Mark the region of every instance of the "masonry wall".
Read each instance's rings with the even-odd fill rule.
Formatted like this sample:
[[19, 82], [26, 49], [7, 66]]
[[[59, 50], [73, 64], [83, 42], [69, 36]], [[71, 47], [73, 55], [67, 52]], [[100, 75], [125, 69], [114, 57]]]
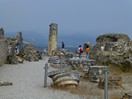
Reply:
[[0, 28], [0, 37], [3, 37], [4, 35], [4, 29], [2, 28]]
[[4, 38], [0, 38], [0, 66], [4, 64], [6, 61], [6, 60], [8, 53], [8, 49], [7, 40]]
[[22, 34], [23, 33], [19, 32], [16, 38], [12, 39], [14, 38], [10, 38], [2, 37], [1, 35], [0, 40], [0, 66], [4, 64], [6, 61], [8, 56], [11, 56], [12, 57], [15, 59], [11, 59], [14, 60], [12, 61], [16, 63], [17, 62], [17, 58], [15, 58], [14, 57], [16, 57], [16, 55], [15, 48], [18, 43], [19, 43], [19, 52], [22, 48], [23, 41]]

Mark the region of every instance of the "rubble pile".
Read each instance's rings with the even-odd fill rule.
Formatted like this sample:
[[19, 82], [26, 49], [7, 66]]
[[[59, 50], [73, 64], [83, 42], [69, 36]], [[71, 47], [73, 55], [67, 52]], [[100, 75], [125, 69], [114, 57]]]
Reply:
[[18, 55], [19, 56], [23, 58], [24, 60], [29, 61], [37, 61], [41, 59], [42, 59], [42, 53], [41, 52], [36, 49], [38, 48], [36, 48], [32, 45], [30, 44], [26, 44], [28, 45], [25, 45]]
[[96, 64], [96, 61], [94, 60], [90, 60], [77, 58], [74, 57], [70, 59], [67, 61], [68, 66], [69, 65], [74, 69], [76, 69], [81, 66], [84, 68], [87, 67], [89, 68], [89, 66], [92, 66]]
[[74, 53], [69, 51], [66, 49], [61, 49], [59, 53], [60, 53], [60, 55], [66, 58], [72, 58], [74, 55]]
[[37, 61], [42, 58], [41, 54], [42, 55], [34, 46], [29, 43], [26, 44], [26, 46], [24, 45], [23, 40], [22, 33], [20, 32], [17, 33], [19, 34], [15, 37], [4, 37], [4, 29], [2, 28], [0, 28], [0, 47], [1, 45], [0, 50], [0, 65], [3, 65], [4, 63], [8, 64], [12, 64], [23, 63], [24, 60], [31, 61]]
[[13, 85], [13, 83], [8, 81], [0, 81], [0, 86], [6, 86]]

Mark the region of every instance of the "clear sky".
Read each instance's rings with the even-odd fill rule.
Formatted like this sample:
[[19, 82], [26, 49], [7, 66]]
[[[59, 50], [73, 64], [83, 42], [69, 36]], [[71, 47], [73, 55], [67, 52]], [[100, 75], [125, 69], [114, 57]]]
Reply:
[[[0, 0], [0, 27], [4, 28], [6, 34], [10, 35], [16, 33], [20, 31], [23, 33], [24, 37], [28, 39], [28, 37], [32, 36], [32, 40], [34, 41], [39, 40], [43, 42], [47, 42], [48, 35], [49, 31], [49, 24], [53, 23], [57, 23], [58, 25], [58, 30], [59, 38], [64, 39], [65, 39], [65, 37], [74, 43], [76, 38], [79, 39], [80, 36], [81, 41], [85, 40], [89, 41], [93, 38], [94, 40], [98, 36], [102, 34], [109, 33], [123, 33], [128, 34], [128, 35], [132, 40], [132, 0]], [[69, 37], [70, 35], [74, 36], [74, 39], [73, 39]]]

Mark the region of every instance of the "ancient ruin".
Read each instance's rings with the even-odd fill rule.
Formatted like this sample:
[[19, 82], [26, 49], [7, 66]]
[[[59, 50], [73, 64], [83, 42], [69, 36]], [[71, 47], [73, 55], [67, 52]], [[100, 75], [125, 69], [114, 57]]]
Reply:
[[19, 50], [23, 49], [22, 48], [23, 43], [22, 32], [18, 32], [17, 39], [17, 41], [19, 45]]
[[8, 51], [7, 58], [6, 59], [6, 63], [13, 64], [17, 64], [19, 62], [17, 56], [17, 55], [21, 50], [23, 45], [23, 41], [22, 34], [21, 32], [18, 32], [18, 35], [16, 37], [12, 38], [8, 37], [7, 39]]
[[42, 59], [42, 53], [40, 51], [39, 52], [37, 48], [34, 48], [36, 47], [31, 44], [25, 44], [27, 45], [23, 45], [25, 46], [23, 47], [18, 55], [19, 56], [23, 59], [27, 61], [37, 61], [41, 59]]
[[0, 28], [0, 37], [3, 37], [4, 35], [4, 29], [2, 28]]
[[[92, 58], [96, 60], [99, 64], [103, 64], [120, 66], [123, 69], [121, 70], [125, 70], [131, 67], [132, 67], [132, 42], [128, 36], [129, 35], [123, 34], [103, 34], [105, 35], [98, 36], [96, 40], [96, 44], [93, 48], [90, 54], [90, 58]], [[101, 46], [104, 46], [104, 51], [101, 51]]]
[[58, 25], [56, 23], [52, 23], [48, 26], [50, 27], [49, 33], [49, 37], [48, 50], [48, 55], [50, 55], [54, 54], [54, 51], [57, 50], [57, 46], [58, 36]]
[[11, 64], [17, 64], [19, 61], [19, 63], [23, 63], [24, 60], [31, 61], [39, 61], [37, 60], [41, 59], [41, 54], [33, 45], [29, 44], [24, 44], [23, 41], [22, 33], [20, 32], [19, 31], [16, 37], [4, 37], [4, 30], [2, 27], [0, 30], [0, 65], [3, 65], [4, 63]]
[[8, 48], [7, 39], [5, 38], [0, 38], [0, 66], [4, 64], [6, 61], [6, 59], [8, 55]]

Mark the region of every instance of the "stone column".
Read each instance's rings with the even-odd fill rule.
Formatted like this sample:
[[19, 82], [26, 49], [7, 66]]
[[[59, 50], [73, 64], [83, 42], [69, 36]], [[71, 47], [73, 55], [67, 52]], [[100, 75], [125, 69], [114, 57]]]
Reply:
[[58, 34], [58, 30], [57, 32], [58, 26], [59, 25], [55, 23], [51, 23], [49, 26], [50, 30], [49, 31], [49, 36], [48, 49], [48, 55], [52, 55], [53, 53], [53, 51], [57, 50]]

